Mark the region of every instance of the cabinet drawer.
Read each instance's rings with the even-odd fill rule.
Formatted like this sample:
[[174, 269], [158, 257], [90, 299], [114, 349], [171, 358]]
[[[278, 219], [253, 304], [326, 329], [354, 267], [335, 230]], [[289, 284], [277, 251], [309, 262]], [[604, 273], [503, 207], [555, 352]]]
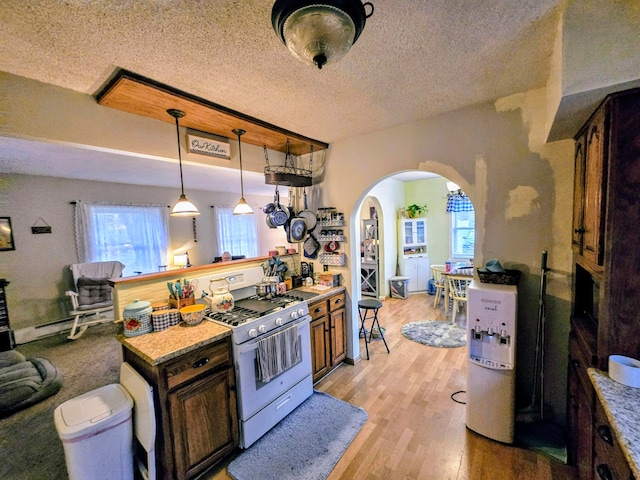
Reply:
[[227, 340], [215, 343], [196, 350], [182, 356], [174, 362], [169, 362], [164, 369], [164, 374], [167, 385], [167, 389], [170, 390], [194, 378], [219, 367], [223, 365], [231, 365], [231, 356], [230, 347]]
[[328, 310], [327, 301], [323, 300], [309, 305], [309, 312], [313, 320], [315, 320], [327, 314]]
[[596, 405], [594, 444], [595, 458], [594, 462], [595, 478], [606, 480], [610, 479], [621, 480], [628, 480], [632, 478], [629, 466], [617, 441], [616, 434], [610, 426], [604, 410], [599, 401]]
[[332, 312], [340, 308], [344, 308], [345, 306], [345, 294], [341, 293], [330, 298], [329, 301], [329, 310]]
[[574, 369], [578, 377], [583, 390], [587, 392], [593, 392], [593, 387], [587, 373], [587, 369], [591, 366], [589, 363], [587, 358], [573, 334], [571, 333], [569, 343], [569, 356], [570, 368]]

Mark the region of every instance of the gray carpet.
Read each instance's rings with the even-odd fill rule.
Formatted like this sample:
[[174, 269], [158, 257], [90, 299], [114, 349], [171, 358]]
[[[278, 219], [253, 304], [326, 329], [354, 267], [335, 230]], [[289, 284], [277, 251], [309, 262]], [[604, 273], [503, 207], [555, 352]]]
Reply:
[[58, 480], [68, 478], [63, 447], [54, 426], [53, 413], [56, 407], [67, 400], [102, 386], [119, 381], [120, 345], [116, 339], [117, 325], [110, 323], [91, 326], [80, 339], [73, 341], [66, 339], [67, 332], [19, 346], [15, 349], [28, 357], [42, 357], [48, 359], [62, 372], [64, 379], [62, 389], [56, 394], [38, 403], [0, 420], [0, 478], [15, 480]]
[[465, 329], [453, 323], [446, 321], [427, 320], [408, 323], [402, 326], [401, 331], [406, 338], [419, 343], [430, 346], [444, 348], [452, 348], [465, 346], [467, 333]]
[[366, 411], [317, 390], [314, 394], [270, 431], [230, 463], [227, 472], [235, 480], [317, 480], [326, 479], [344, 452], [368, 418]]

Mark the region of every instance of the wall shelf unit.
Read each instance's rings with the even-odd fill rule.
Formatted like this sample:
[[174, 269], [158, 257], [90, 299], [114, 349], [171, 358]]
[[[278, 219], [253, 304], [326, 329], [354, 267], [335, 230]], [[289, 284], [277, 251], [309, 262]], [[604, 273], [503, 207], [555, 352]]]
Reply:
[[378, 257], [379, 251], [378, 228], [376, 219], [363, 220], [363, 250], [361, 260], [361, 294], [365, 296], [379, 297], [379, 266]]

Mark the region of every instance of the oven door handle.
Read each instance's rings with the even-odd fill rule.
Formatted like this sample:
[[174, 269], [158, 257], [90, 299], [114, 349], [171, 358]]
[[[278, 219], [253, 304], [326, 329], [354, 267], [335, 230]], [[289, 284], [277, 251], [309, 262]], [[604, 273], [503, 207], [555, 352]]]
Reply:
[[262, 339], [290, 327], [294, 325], [300, 325], [304, 323], [310, 323], [311, 317], [307, 315], [298, 318], [295, 322], [288, 323], [280, 328], [268, 333], [260, 338], [256, 338], [236, 346], [236, 351], [241, 354], [257, 350], [258, 346], [258, 342]]

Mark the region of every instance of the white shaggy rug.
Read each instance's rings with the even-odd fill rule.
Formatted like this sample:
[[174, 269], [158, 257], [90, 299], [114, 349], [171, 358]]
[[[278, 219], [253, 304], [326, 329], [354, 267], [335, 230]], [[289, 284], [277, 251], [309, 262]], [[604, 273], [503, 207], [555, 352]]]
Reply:
[[453, 323], [445, 321], [427, 320], [408, 323], [402, 326], [401, 331], [406, 338], [419, 343], [430, 346], [444, 348], [452, 348], [466, 346], [466, 341], [467, 333], [465, 329]]

